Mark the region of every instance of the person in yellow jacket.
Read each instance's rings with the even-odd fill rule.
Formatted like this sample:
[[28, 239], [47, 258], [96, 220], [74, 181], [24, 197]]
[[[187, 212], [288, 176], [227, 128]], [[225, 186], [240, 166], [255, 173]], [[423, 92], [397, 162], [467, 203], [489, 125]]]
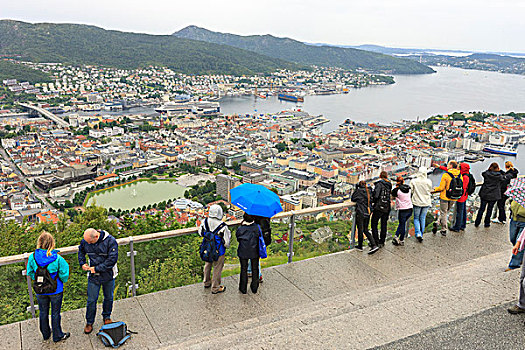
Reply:
[[450, 175], [451, 174], [456, 177], [460, 174], [459, 164], [455, 161], [450, 161], [447, 165], [447, 172], [444, 173], [441, 178], [440, 185], [434, 189], [433, 193], [440, 192], [440, 199], [439, 222], [441, 225], [441, 234], [446, 237], [448, 226], [448, 216], [453, 206], [457, 201], [457, 199], [452, 199], [447, 197], [447, 191], [450, 187], [450, 185], [452, 178]]

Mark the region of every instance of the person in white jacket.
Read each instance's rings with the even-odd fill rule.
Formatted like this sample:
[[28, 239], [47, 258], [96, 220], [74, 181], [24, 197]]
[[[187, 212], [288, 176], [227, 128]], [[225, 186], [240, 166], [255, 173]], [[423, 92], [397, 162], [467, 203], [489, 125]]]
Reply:
[[[211, 262], [205, 262], [204, 269], [204, 278], [203, 282], [205, 288], [211, 288], [212, 294], [217, 294], [225, 291], [226, 287], [221, 285], [221, 277], [225, 259], [225, 251], [230, 245], [231, 234], [229, 229], [223, 222], [223, 211], [221, 205], [214, 204], [209, 208], [208, 218], [205, 219], [199, 228], [198, 232], [200, 236], [204, 235], [206, 223], [210, 232], [213, 232], [222, 225], [222, 227], [216, 233], [217, 240], [219, 244], [219, 251], [221, 255], [217, 261]], [[210, 274], [213, 266], [213, 276]]]
[[414, 209], [414, 224], [416, 237], [420, 243], [423, 241], [423, 233], [425, 229], [426, 221], [426, 217], [428, 210], [431, 205], [431, 193], [433, 190], [432, 182], [427, 176], [427, 167], [420, 167], [415, 178], [411, 180], [410, 185], [412, 196], [412, 201]]

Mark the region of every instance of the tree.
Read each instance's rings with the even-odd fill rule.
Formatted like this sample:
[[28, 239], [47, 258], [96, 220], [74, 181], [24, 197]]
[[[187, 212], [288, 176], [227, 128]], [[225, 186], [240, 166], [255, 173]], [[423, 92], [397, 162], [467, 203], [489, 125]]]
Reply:
[[275, 144], [275, 148], [280, 152], [283, 152], [287, 150], [288, 150], [288, 149], [287, 145], [283, 142], [282, 142]]

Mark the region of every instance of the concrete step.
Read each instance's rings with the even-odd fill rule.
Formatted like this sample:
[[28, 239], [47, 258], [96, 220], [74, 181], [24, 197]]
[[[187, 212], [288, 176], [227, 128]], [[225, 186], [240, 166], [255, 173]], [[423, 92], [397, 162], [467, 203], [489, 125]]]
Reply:
[[455, 266], [442, 268], [430, 273], [423, 273], [397, 281], [389, 282], [374, 288], [366, 288], [311, 302], [302, 306], [240, 322], [218, 329], [193, 335], [181, 341], [170, 344], [167, 348], [173, 349], [184, 348], [204, 349], [235, 348], [280, 348], [291, 345], [312, 348], [362, 348], [384, 344], [451, 320], [463, 317], [511, 300], [515, 298], [517, 272], [504, 273], [500, 262], [508, 257], [508, 252], [504, 251], [472, 260]]

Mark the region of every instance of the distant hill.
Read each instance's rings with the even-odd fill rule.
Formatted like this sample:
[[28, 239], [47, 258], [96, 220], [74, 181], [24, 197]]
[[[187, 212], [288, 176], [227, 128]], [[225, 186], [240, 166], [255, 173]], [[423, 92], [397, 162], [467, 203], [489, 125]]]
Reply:
[[339, 67], [346, 69], [363, 69], [374, 73], [415, 74], [430, 73], [435, 72], [429, 67], [413, 61], [372, 52], [350, 48], [346, 48], [324, 45], [319, 46], [306, 44], [289, 38], [280, 38], [269, 35], [263, 35], [243, 36], [225, 33], [214, 32], [206, 29], [194, 26], [189, 26], [173, 34], [176, 37], [226, 45], [251, 51], [277, 58], [302, 64]]
[[49, 75], [41, 71], [34, 69], [28, 67], [22, 64], [15, 63], [5, 60], [0, 60], [0, 82], [7, 79], [16, 79], [20, 82], [24, 82], [27, 81], [31, 83], [48, 82], [52, 81]]
[[[423, 55], [422, 58], [423, 62], [433, 65], [439, 65], [452, 66], [467, 69], [472, 69], [490, 71], [495, 71], [499, 72], [525, 75], [525, 58], [521, 58], [487, 53], [476, 53], [466, 56], [427, 55]], [[416, 57], [412, 56], [411, 59], [419, 59], [419, 56]]]
[[299, 65], [252, 52], [216, 44], [179, 38], [169, 35], [152, 35], [106, 30], [93, 26], [74, 24], [55, 24], [47, 23], [33, 24], [11, 20], [0, 20], [0, 56], [9, 57], [18, 57], [22, 59], [37, 62], [58, 62], [74, 64], [93, 64], [128, 69], [144, 67], [150, 65], [166, 66], [178, 72], [193, 74], [217, 73], [222, 74], [243, 74], [268, 73], [280, 68], [296, 69]]

